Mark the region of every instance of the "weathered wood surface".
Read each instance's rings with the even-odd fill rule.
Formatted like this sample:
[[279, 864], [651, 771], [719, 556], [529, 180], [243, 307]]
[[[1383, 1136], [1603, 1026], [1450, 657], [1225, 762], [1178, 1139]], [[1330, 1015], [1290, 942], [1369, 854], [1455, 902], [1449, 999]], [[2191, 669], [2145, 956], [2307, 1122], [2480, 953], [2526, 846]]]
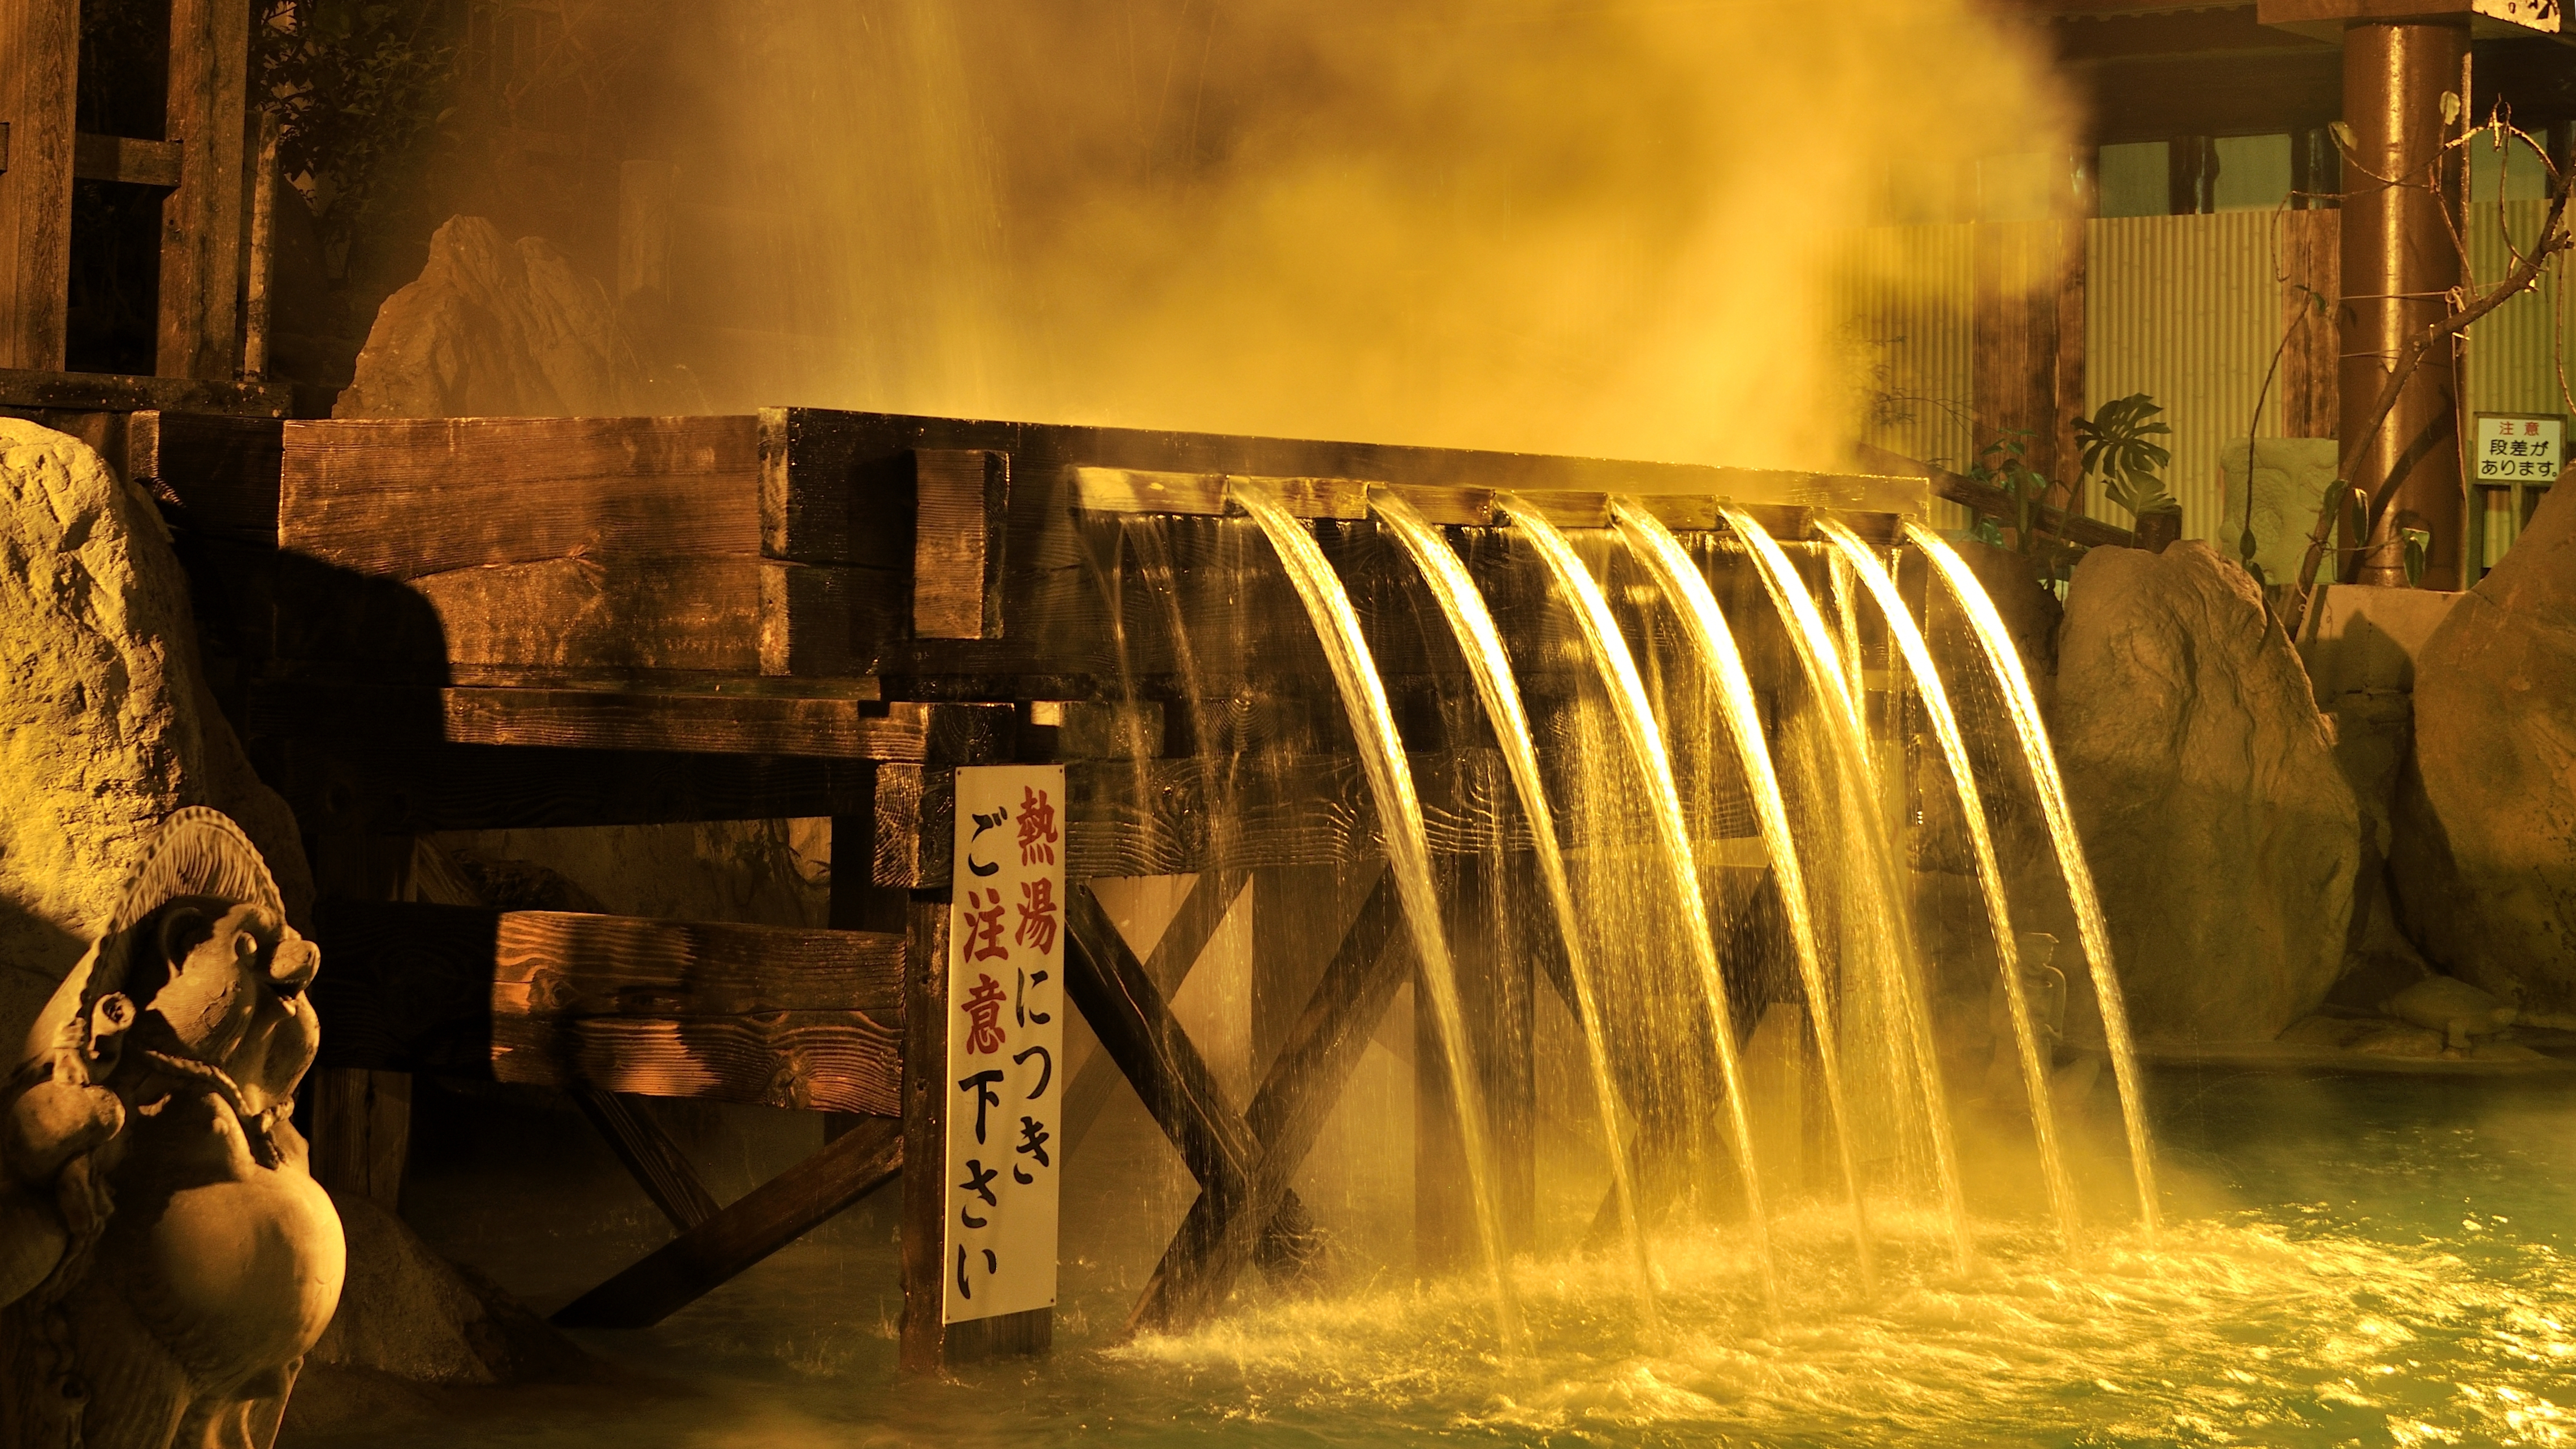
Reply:
[[408, 1149], [412, 1080], [408, 1072], [320, 1066], [311, 1075], [306, 1089], [313, 1104], [310, 1166], [315, 1180], [336, 1194], [367, 1199], [388, 1212], [397, 1212]]
[[74, 140], [73, 164], [75, 178], [173, 189], [180, 184], [183, 166], [183, 143], [78, 132]]
[[643, 1096], [696, 1098], [797, 1109], [889, 1116], [899, 1111], [900, 1041], [892, 1025], [858, 1011], [771, 1012], [756, 1015], [667, 1017], [513, 1015], [495, 1011], [492, 1076], [499, 1081], [560, 1087], [590, 1086]]
[[237, 306], [242, 278], [251, 25], [251, 0], [171, 0], [166, 133], [176, 138], [182, 152], [178, 186], [162, 201], [162, 243], [158, 277], [159, 320], [155, 371], [163, 376], [228, 381], [237, 376]]
[[[1177, 994], [1249, 880], [1249, 871], [1212, 870], [1200, 872], [1179, 908], [1174, 912], [1144, 963], [1145, 974], [1167, 1002]], [[1059, 1131], [1068, 1153], [1077, 1150], [1117, 1091], [1122, 1075], [1119, 1065], [1103, 1050], [1086, 1058], [1067, 1086], [1061, 1098]]]
[[173, 524], [248, 542], [275, 544], [283, 420], [148, 409], [134, 412], [127, 427], [127, 474], [160, 499]]
[[903, 1158], [922, 1168], [904, 1175], [899, 1250], [903, 1308], [898, 1349], [900, 1369], [911, 1374], [935, 1373], [946, 1366], [945, 1284], [946, 1156], [948, 1085], [948, 965], [951, 893], [942, 888], [912, 892], [906, 905], [905, 1060], [901, 1122]]
[[895, 1113], [901, 1056], [895, 1030], [901, 942], [890, 935], [648, 920], [614, 916], [332, 900], [318, 908], [316, 935], [332, 964], [330, 985], [316, 987], [316, 1003], [334, 1023], [323, 1050], [329, 1064], [460, 1073], [524, 1083], [881, 1115]]
[[696, 417], [342, 420], [291, 423], [285, 428], [278, 536], [282, 546], [356, 573], [408, 579], [491, 565], [530, 563], [579, 556], [760, 556], [757, 444], [750, 418], [735, 416]]
[[986, 450], [917, 450], [913, 453], [916, 508], [912, 568], [911, 629], [917, 638], [993, 639], [1003, 637], [1002, 585], [1007, 557], [1009, 489], [1008, 455]]
[[760, 560], [756, 645], [758, 672], [771, 676], [852, 676], [870, 673], [883, 640], [901, 634], [908, 625], [906, 603], [918, 601], [917, 589], [908, 600], [907, 579], [901, 573], [877, 568]]
[[750, 755], [675, 754], [581, 750], [528, 750], [473, 744], [376, 747], [307, 738], [279, 742], [263, 776], [306, 821], [357, 806], [382, 830], [409, 832], [767, 819], [865, 812], [871, 797], [871, 765], [865, 761]]
[[1129, 1330], [1187, 1332], [1221, 1306], [1244, 1267], [1253, 1261], [1267, 1228], [1289, 1198], [1290, 1186], [1413, 961], [1400, 939], [1403, 917], [1389, 876], [1381, 876], [1334, 955], [1245, 1113], [1245, 1124], [1260, 1144], [1258, 1161], [1237, 1201], [1204, 1189], [1186, 1216], [1129, 1319]]
[[727, 1281], [897, 1177], [904, 1162], [904, 1133], [896, 1122], [877, 1122], [843, 1135], [793, 1167], [700, 1222], [679, 1237], [557, 1312], [552, 1321], [567, 1328], [647, 1328]]
[[583, 1087], [569, 1094], [647, 1195], [680, 1232], [688, 1232], [714, 1216], [719, 1208], [685, 1154], [654, 1119], [649, 1101]]
[[[1373, 802], [1355, 755], [1241, 759], [1229, 770], [1214, 773], [1197, 758], [1067, 762], [1067, 877], [1140, 876], [1330, 863], [1375, 857], [1383, 852]], [[1497, 752], [1470, 749], [1408, 756], [1433, 852], [1452, 855], [1527, 846]], [[952, 776], [940, 767], [889, 763], [878, 770], [876, 883], [915, 888], [951, 878], [953, 845]]]
[[[146, 409], [216, 413], [242, 416], [286, 418], [300, 407], [298, 389], [286, 384], [61, 372], [41, 367], [0, 367], [0, 406], [86, 412], [129, 412]], [[327, 398], [304, 397], [327, 408]], [[4, 192], [8, 175], [0, 175], [0, 192]], [[7, 218], [0, 215], [0, 228], [6, 228]]]
[[1067, 471], [1076, 510], [1136, 514], [1221, 515], [1240, 511], [1228, 494], [1238, 484], [1266, 489], [1291, 515], [1303, 518], [1365, 519], [1369, 484], [1366, 480], [1189, 473], [1077, 466]]
[[[2010, 520], [2017, 516], [2016, 502], [2006, 491], [1866, 445], [1860, 445], [1860, 453], [1873, 466], [1916, 473], [1926, 478], [1933, 494], [1997, 519]], [[2053, 514], [2042, 516], [2038, 525], [2073, 542], [2093, 546], [2131, 546], [2135, 535], [2104, 521], [2079, 515], [2068, 516], [2060, 522]]]
[[912, 762], [972, 762], [1005, 751], [1015, 725], [1014, 712], [1005, 705], [890, 702], [843, 698], [562, 689], [331, 687], [305, 680], [265, 683], [252, 695], [252, 734], [368, 738], [386, 744], [454, 743], [594, 750], [760, 755]]
[[[0, 120], [8, 123], [6, 170], [0, 170], [0, 369], [61, 369], [65, 360], [74, 168], [79, 0], [0, 0]], [[45, 401], [15, 394], [6, 375], [0, 375], [0, 401], [42, 406]]]
[[[1074, 889], [1067, 910], [1066, 992], [1112, 1060], [1116, 1061], [1205, 1194], [1214, 1197], [1221, 1217], [1249, 1200], [1261, 1156], [1261, 1141], [1236, 1112], [1164, 998], [1087, 886]], [[1274, 1211], [1261, 1221], [1258, 1251], [1266, 1269], [1281, 1278], [1295, 1278], [1310, 1269], [1315, 1248], [1311, 1218], [1292, 1190], [1283, 1186]]]

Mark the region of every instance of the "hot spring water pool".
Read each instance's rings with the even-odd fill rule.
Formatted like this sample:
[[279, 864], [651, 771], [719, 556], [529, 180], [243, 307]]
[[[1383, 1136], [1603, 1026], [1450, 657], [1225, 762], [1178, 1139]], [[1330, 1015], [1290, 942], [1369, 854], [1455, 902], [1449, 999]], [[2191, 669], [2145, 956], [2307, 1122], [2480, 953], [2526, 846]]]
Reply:
[[[1240, 1442], [1763, 1445], [2558, 1444], [2576, 1437], [2576, 1111], [2559, 1080], [2321, 1077], [2167, 1068], [2150, 1077], [2169, 1224], [2152, 1249], [2111, 1229], [2076, 1263], [2058, 1253], [2037, 1210], [1985, 1222], [1976, 1272], [1956, 1274], [1939, 1222], [1882, 1208], [1882, 1292], [1859, 1301], [1845, 1214], [1829, 1201], [1790, 1210], [1778, 1222], [1783, 1304], [1766, 1318], [1752, 1266], [1723, 1227], [1676, 1230], [1658, 1240], [1663, 1332], [1644, 1340], [1619, 1254], [1556, 1253], [1515, 1270], [1531, 1340], [1523, 1355], [1499, 1357], [1485, 1289], [1472, 1277], [1420, 1290], [1390, 1271], [1323, 1300], [1262, 1302], [1192, 1336], [1107, 1346], [1159, 1241], [1152, 1213], [1113, 1211], [1071, 1229], [1054, 1354], [921, 1384], [895, 1378], [893, 1221], [872, 1203], [651, 1331], [580, 1337], [621, 1373], [615, 1385], [474, 1390], [429, 1410], [381, 1414], [281, 1441], [301, 1444], [679, 1446]], [[607, 1174], [592, 1195], [565, 1192], [559, 1152], [489, 1139], [477, 1160], [411, 1187], [410, 1214], [440, 1248], [549, 1309], [667, 1232]], [[1068, 1220], [1103, 1183], [1152, 1175], [1141, 1132], [1103, 1143], [1089, 1188], [1068, 1182]], [[2125, 1162], [2097, 1145], [2076, 1164], [2102, 1217], [2124, 1184]], [[1990, 1183], [2017, 1169], [1970, 1161]]]

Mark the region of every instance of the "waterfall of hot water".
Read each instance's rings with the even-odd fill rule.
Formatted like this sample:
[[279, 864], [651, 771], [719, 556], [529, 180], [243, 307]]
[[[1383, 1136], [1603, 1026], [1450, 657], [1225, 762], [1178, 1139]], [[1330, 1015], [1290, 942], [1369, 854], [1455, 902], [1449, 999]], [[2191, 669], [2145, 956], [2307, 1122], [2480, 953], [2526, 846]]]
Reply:
[[1499, 745], [1533, 841], [1533, 851], [1566, 954], [1567, 971], [1611, 1171], [1614, 1200], [1633, 1251], [1641, 1313], [1650, 1331], [1655, 1319], [1651, 1254], [1638, 1218], [1629, 1162], [1619, 1130], [1617, 1098], [1598, 999], [1595, 969], [1577, 911], [1552, 808], [1546, 796], [1530, 726], [1501, 635], [1470, 575], [1442, 534], [1392, 492], [1377, 491], [1371, 505], [1433, 593], [1461, 649]]
[[1944, 1084], [1938, 1067], [1902, 875], [1897, 871], [1894, 845], [1876, 803], [1883, 797], [1877, 767], [1870, 756], [1859, 696], [1812, 594], [1781, 547], [1756, 520], [1730, 506], [1720, 514], [1753, 557], [1813, 693], [1839, 781], [1834, 794], [1871, 897], [1858, 903], [1862, 919], [1871, 926], [1867, 943], [1899, 1013], [1902, 1051], [1911, 1059], [1931, 1147], [1935, 1178], [1949, 1219], [1955, 1255], [1963, 1269], [1973, 1258], [1973, 1239]]
[[1419, 967], [1422, 994], [1434, 1015], [1459, 1124], [1480, 1242], [1493, 1284], [1500, 1333], [1508, 1348], [1521, 1337], [1503, 1260], [1504, 1237], [1495, 1193], [1484, 1099], [1471, 1061], [1454, 965], [1443, 929], [1422, 812], [1389, 702], [1347, 591], [1304, 524], [1262, 488], [1237, 481], [1229, 490], [1269, 540], [1310, 618], [1333, 672], [1378, 817], [1387, 860]]
[[2063, 784], [2026, 671], [1995, 606], [1962, 559], [1937, 533], [1909, 520], [1905, 533], [1938, 571], [1962, 609], [2003, 692], [2006, 707], [2033, 776], [2060, 869], [2070, 895], [2096, 996], [2122, 1107], [2124, 1126], [2139, 1198], [2141, 1228], [2152, 1238], [2158, 1224], [2158, 1201], [2137, 1064], [2099, 900], [2074, 827]]
[[1683, 945], [1697, 971], [1713, 1040], [1729, 1134], [1734, 1148], [1767, 1304], [1778, 1303], [1776, 1272], [1735, 1031], [1697, 865], [1666, 746], [1632, 654], [1601, 589], [1563, 535], [1538, 512], [1507, 494], [1497, 497], [1496, 507], [1534, 548], [1571, 609], [1588, 654], [1607, 688], [1610, 706], [1650, 796], [1650, 811], [1675, 900], [1684, 918]]
[[1661, 520], [1630, 499], [1614, 504], [1614, 518], [1635, 556], [1645, 563], [1672, 604], [1712, 684], [1753, 802], [1757, 826], [1772, 863], [1807, 1004], [1842, 1173], [1850, 1196], [1864, 1292], [1875, 1291], [1875, 1246], [1868, 1219], [1864, 1186], [1856, 1162], [1830, 987], [1820, 958], [1808, 889], [1755, 695], [1732, 633], [1704, 576]]
[[2021, 978], [2016, 942], [1985, 805], [1975, 779], [1965, 741], [1928, 646], [1883, 564], [1854, 533], [1838, 522], [1825, 519], [1819, 528], [1853, 577], [1871, 594], [1916, 681], [1917, 692], [1952, 776], [1972, 850], [1978, 882], [1995, 940], [1997, 959], [2027, 1091], [2044, 1183], [2066, 1247], [2076, 1247], [2080, 1230], [2074, 1193], [2062, 1159], [2050, 1087], [2050, 1064], [2042, 1059], [2038, 1034]]

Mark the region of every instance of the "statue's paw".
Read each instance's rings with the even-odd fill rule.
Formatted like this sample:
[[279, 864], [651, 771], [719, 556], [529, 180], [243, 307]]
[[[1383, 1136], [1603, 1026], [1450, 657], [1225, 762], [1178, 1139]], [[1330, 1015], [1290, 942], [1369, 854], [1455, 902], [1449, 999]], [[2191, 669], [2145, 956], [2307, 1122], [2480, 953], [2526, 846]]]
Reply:
[[45, 1081], [30, 1087], [10, 1108], [0, 1153], [11, 1174], [33, 1187], [48, 1184], [65, 1162], [98, 1148], [116, 1136], [124, 1124], [124, 1108], [114, 1093], [104, 1088]]

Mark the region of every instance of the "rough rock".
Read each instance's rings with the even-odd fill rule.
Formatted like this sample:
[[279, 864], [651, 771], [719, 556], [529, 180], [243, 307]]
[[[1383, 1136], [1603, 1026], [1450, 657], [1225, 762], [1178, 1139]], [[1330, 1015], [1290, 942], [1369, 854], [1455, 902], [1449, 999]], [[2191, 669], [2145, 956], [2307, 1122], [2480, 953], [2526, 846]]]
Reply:
[[340, 418], [393, 417], [592, 415], [646, 412], [644, 371], [605, 286], [583, 274], [549, 242], [537, 237], [508, 242], [489, 220], [454, 216], [435, 233], [422, 274], [383, 303], [357, 361], [355, 379], [333, 409]]
[[[2259, 438], [2251, 441], [2249, 481], [2249, 440], [2239, 437], [2219, 447], [2222, 482], [2223, 512], [2217, 534], [2226, 557], [2235, 558], [2238, 540], [2249, 521], [2257, 541], [2255, 560], [2268, 584], [2285, 584], [2296, 578], [2326, 491], [2338, 474], [2337, 442], [2330, 438]], [[2331, 571], [2331, 555], [2317, 565], [2321, 576]]]
[[425, 1384], [485, 1384], [584, 1377], [594, 1369], [591, 1359], [557, 1330], [503, 1290], [443, 1260], [398, 1219], [367, 1199], [335, 1195], [348, 1245], [347, 1276], [337, 1312], [308, 1357], [308, 1365], [364, 1370]]
[[2576, 1008], [2576, 479], [2562, 474], [2508, 554], [2451, 609], [2416, 661], [2414, 749], [2400, 787], [2392, 857], [2402, 923], [2423, 952], [2446, 971], [2531, 1009], [2558, 1013]]
[[2386, 1003], [2386, 1014], [2425, 1028], [2444, 1032], [2449, 1047], [2466, 1048], [2471, 1036], [2491, 1035], [2514, 1022], [2518, 1013], [2512, 1005], [2464, 981], [2444, 976], [2431, 976], [2397, 993]]
[[2411, 1025], [2386, 1024], [2362, 1034], [2346, 1043], [2348, 1049], [2362, 1054], [2404, 1058], [2432, 1058], [2441, 1056], [2446, 1048], [2443, 1033]]
[[[2335, 759], [2331, 727], [2315, 706], [2304, 670], [2250, 578], [2201, 541], [2180, 542], [2158, 555], [2121, 547], [2092, 550], [2074, 572], [2059, 640], [2058, 692], [2052, 734], [2109, 928], [2118, 973], [2137, 1034], [2153, 1040], [2269, 1040], [2320, 1002], [2342, 969], [2362, 846], [2362, 812]], [[2067, 971], [2082, 992], [2084, 972]]]
[[209, 692], [197, 649], [186, 579], [154, 507], [80, 441], [24, 421], [0, 417], [0, 1040], [16, 1041], [113, 908], [143, 845], [172, 811], [187, 805], [212, 805], [238, 822], [268, 862], [292, 920], [307, 925], [312, 884], [295, 822], [284, 802], [260, 783]]

